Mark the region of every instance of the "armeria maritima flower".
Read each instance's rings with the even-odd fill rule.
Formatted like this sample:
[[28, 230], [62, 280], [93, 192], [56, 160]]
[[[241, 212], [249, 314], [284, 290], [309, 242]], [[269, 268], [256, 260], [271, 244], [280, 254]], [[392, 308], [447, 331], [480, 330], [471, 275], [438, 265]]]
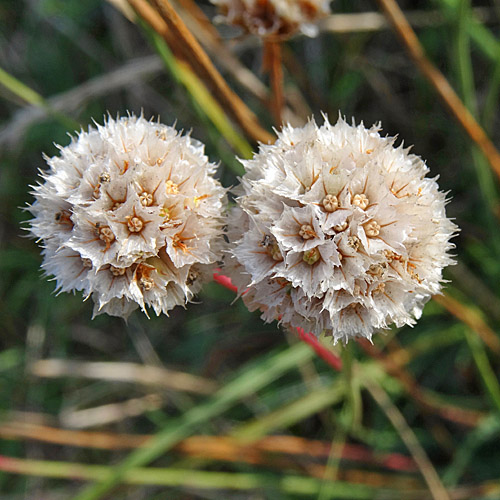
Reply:
[[252, 160], [243, 162], [247, 172], [242, 178], [237, 207], [232, 211], [228, 233], [233, 244], [228, 263], [228, 271], [243, 297], [250, 310], [259, 309], [265, 321], [280, 319], [286, 326], [300, 326], [317, 334], [323, 332], [345, 342], [356, 336], [370, 338], [375, 329], [413, 324], [431, 295], [439, 292], [443, 268], [453, 262], [447, 251], [454, 247], [449, 241], [458, 228], [445, 215], [446, 196], [439, 190], [435, 179], [427, 178], [428, 168], [422, 160], [401, 146], [394, 147], [395, 138], [380, 137], [378, 124], [367, 130], [363, 125], [351, 126], [341, 119], [333, 127], [326, 119], [320, 128], [312, 121], [302, 128], [284, 127], [274, 145], [262, 145]]
[[248, 32], [260, 36], [269, 36], [281, 38], [286, 38], [299, 30], [312, 37], [316, 34], [316, 27], [314, 23], [321, 17], [329, 13], [329, 0], [211, 0], [219, 9], [225, 22], [241, 27]]
[[94, 314], [105, 312], [111, 315], [127, 317], [130, 312], [139, 306], [145, 311], [147, 305], [159, 314], [191, 299], [207, 278], [219, 257], [222, 244], [222, 215], [225, 205], [225, 191], [213, 176], [216, 166], [208, 161], [202, 144], [188, 136], [182, 136], [174, 128], [133, 116], [113, 120], [109, 118], [104, 125], [80, 133], [67, 147], [60, 147], [61, 155], [46, 159], [51, 169], [43, 174], [44, 183], [34, 187], [35, 202], [29, 209], [34, 216], [30, 223], [30, 232], [42, 242], [45, 273], [55, 277], [58, 291], [82, 290], [85, 296], [92, 296], [95, 303]]

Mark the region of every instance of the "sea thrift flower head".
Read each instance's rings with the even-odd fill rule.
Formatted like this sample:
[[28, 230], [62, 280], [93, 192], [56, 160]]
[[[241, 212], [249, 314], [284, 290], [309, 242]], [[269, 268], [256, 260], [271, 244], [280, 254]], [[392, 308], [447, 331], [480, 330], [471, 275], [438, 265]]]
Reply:
[[368, 129], [361, 125], [350, 125], [340, 118], [334, 126], [326, 118], [321, 128], [312, 120], [303, 128], [284, 127], [274, 145], [262, 145], [252, 160], [243, 161], [246, 173], [241, 180], [237, 205], [231, 213], [228, 234], [233, 243], [227, 263], [228, 271], [250, 310], [260, 310], [265, 321], [279, 320], [289, 327], [301, 327], [316, 334], [324, 333], [344, 342], [354, 337], [371, 338], [373, 332], [393, 324], [399, 327], [414, 324], [430, 295], [440, 292], [443, 268], [453, 262], [448, 252], [454, 245], [449, 241], [458, 229], [445, 215], [446, 196], [439, 189], [435, 179], [427, 178], [428, 168], [421, 158], [410, 153], [402, 145], [395, 147], [395, 138], [381, 137], [379, 124]]
[[61, 155], [46, 159], [50, 170], [41, 174], [44, 182], [34, 187], [35, 202], [29, 208], [34, 217], [30, 222], [30, 231], [43, 245], [43, 267], [47, 275], [53, 275], [59, 291], [81, 290], [86, 297], [91, 296], [95, 302], [94, 315], [105, 312], [111, 315], [127, 317], [138, 306], [145, 312], [151, 306], [158, 315], [190, 300], [210, 276], [222, 249], [222, 216], [225, 206], [225, 191], [214, 177], [216, 166], [208, 161], [202, 144], [186, 135], [180, 135], [174, 128], [133, 116], [115, 119], [108, 118], [105, 124], [81, 133], [66, 147], [59, 147]]
[[243, 28], [246, 32], [263, 37], [286, 38], [292, 35], [299, 30], [309, 36], [316, 36], [317, 28], [314, 23], [321, 17], [329, 14], [329, 0], [211, 0], [213, 4], [217, 5], [222, 15], [221, 19], [225, 22]]

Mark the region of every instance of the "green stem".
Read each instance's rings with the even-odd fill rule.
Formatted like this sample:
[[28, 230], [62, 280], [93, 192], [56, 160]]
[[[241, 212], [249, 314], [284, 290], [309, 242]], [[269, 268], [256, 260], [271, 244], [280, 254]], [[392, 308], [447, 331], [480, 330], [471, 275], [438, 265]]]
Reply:
[[500, 435], [500, 415], [489, 415], [480, 421], [479, 425], [468, 433], [455, 449], [453, 455], [451, 462], [447, 467], [443, 475], [443, 483], [448, 487], [452, 487], [456, 485], [472, 460], [473, 460], [478, 449], [486, 443], [498, 442]]
[[80, 129], [81, 125], [76, 121], [69, 117], [53, 109], [41, 95], [1, 68], [0, 69], [0, 84], [2, 85], [15, 95], [27, 103], [31, 105], [45, 109], [49, 114], [55, 118], [65, 127], [69, 130], [75, 130]]
[[494, 69], [490, 81], [488, 91], [485, 98], [482, 113], [482, 120], [483, 126], [486, 132], [491, 135], [492, 130], [496, 113], [497, 114], [500, 89], [500, 43], [498, 49], [498, 56], [494, 63]]
[[347, 436], [345, 430], [339, 427], [333, 438], [325, 470], [322, 480], [321, 488], [318, 495], [318, 500], [328, 500], [332, 498], [332, 490], [330, 486], [332, 482], [336, 481], [337, 477], [343, 449], [345, 445]]
[[[457, 74], [461, 91], [460, 93], [464, 103], [474, 116], [477, 116], [477, 107], [476, 94], [474, 86], [474, 73], [471, 61], [470, 52], [469, 36], [467, 28], [471, 16], [470, 0], [459, 0], [458, 7], [455, 12], [455, 41], [454, 48]], [[486, 159], [480, 152], [476, 146], [471, 146], [470, 151], [484, 205], [487, 207], [485, 221], [492, 236], [497, 254], [500, 254], [500, 238], [498, 237], [497, 222], [494, 214], [498, 208], [498, 194], [495, 177]]]
[[341, 381], [335, 380], [334, 383], [325, 387], [318, 387], [299, 398], [289, 403], [285, 406], [279, 408], [266, 415], [242, 425], [230, 433], [230, 435], [245, 443], [253, 442], [269, 434], [278, 429], [287, 428], [294, 424], [303, 420], [309, 416], [315, 414], [336, 403], [341, 401], [345, 394], [345, 390]]
[[[281, 476], [262, 473], [243, 473], [211, 472], [186, 469], [152, 468], [153, 467], [129, 469], [123, 477], [124, 483], [136, 485], [157, 485], [173, 487], [182, 487], [223, 490], [235, 490], [272, 489], [293, 495], [316, 495], [322, 487], [327, 489], [331, 498], [344, 498], [364, 500], [372, 499], [377, 491], [369, 486], [339, 481], [322, 485], [322, 481], [316, 478], [294, 475], [287, 475]], [[0, 470], [18, 474], [74, 480], [101, 480], [109, 475], [111, 467], [52, 461], [26, 460], [0, 456]]]
[[42, 96], [11, 75], [1, 68], [0, 69], [0, 83], [6, 88], [14, 94], [26, 102], [30, 104], [34, 105], [38, 107], [47, 107], [46, 102]]
[[498, 379], [489, 362], [485, 348], [481, 340], [473, 331], [468, 328], [465, 328], [465, 336], [468, 344], [471, 351], [480, 376], [485, 387], [496, 409], [500, 412], [500, 385]]
[[362, 405], [359, 381], [354, 372], [354, 356], [353, 351], [355, 347], [353, 341], [345, 346], [342, 352], [343, 370], [346, 385], [347, 399], [345, 409], [347, 417], [347, 430], [355, 433], [361, 427]]

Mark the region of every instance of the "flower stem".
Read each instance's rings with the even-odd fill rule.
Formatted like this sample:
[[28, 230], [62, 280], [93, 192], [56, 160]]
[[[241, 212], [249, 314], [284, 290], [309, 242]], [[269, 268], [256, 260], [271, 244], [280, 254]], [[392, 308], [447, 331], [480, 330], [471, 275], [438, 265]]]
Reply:
[[269, 72], [271, 87], [271, 98], [270, 107], [274, 116], [276, 126], [280, 127], [282, 123], [282, 113], [284, 104], [283, 85], [283, 74], [282, 63], [281, 42], [275, 40], [269, 39], [264, 41], [264, 69]]
[[361, 428], [362, 405], [359, 382], [355, 375], [354, 356], [353, 350], [355, 345], [351, 342], [344, 346], [342, 353], [343, 369], [345, 378], [347, 399], [345, 408], [347, 417], [348, 424], [347, 431], [355, 432]]

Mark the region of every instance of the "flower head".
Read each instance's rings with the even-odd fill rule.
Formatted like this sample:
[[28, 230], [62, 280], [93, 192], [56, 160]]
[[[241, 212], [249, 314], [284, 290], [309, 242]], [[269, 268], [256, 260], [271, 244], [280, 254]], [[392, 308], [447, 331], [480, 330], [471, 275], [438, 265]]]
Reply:
[[54, 276], [60, 291], [80, 290], [95, 301], [94, 314], [105, 313], [126, 317], [134, 308], [151, 306], [158, 315], [191, 299], [207, 278], [219, 257], [222, 243], [222, 215], [225, 204], [225, 191], [213, 176], [216, 166], [208, 161], [202, 144], [188, 136], [182, 136], [173, 128], [132, 115], [115, 120], [109, 118], [105, 124], [81, 133], [67, 147], [59, 147], [61, 155], [46, 159], [51, 170], [42, 174], [44, 183], [34, 187], [35, 202], [29, 209], [35, 218], [30, 221], [30, 232], [42, 242], [45, 273]]
[[394, 147], [395, 138], [380, 137], [378, 125], [367, 130], [363, 125], [351, 126], [341, 119], [333, 126], [326, 120], [320, 128], [312, 120], [303, 128], [284, 127], [274, 145], [262, 145], [252, 160], [243, 162], [247, 172], [242, 178], [237, 207], [232, 211], [228, 233], [233, 244], [228, 261], [228, 269], [244, 300], [250, 310], [260, 310], [265, 321], [279, 319], [287, 326], [300, 326], [317, 334], [325, 331], [337, 341], [359, 336], [370, 338], [374, 330], [396, 325], [413, 324], [431, 295], [439, 292], [443, 268], [453, 262], [447, 251], [454, 247], [449, 241], [458, 228], [445, 215], [445, 194], [439, 191], [436, 180], [425, 177], [429, 169], [422, 160], [401, 146]]
[[285, 38], [300, 30], [305, 34], [313, 37], [316, 33], [315, 21], [329, 12], [329, 0], [211, 0], [219, 9], [225, 22], [242, 27], [247, 32], [260, 36], [268, 36]]

